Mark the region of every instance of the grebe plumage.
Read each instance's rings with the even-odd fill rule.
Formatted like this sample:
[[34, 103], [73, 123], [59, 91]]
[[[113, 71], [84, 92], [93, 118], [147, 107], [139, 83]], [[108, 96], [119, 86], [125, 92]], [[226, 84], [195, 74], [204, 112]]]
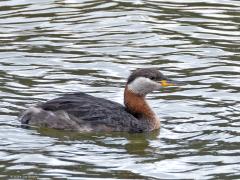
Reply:
[[138, 69], [132, 72], [128, 79], [124, 93], [124, 106], [118, 103], [101, 98], [99, 98], [80, 92], [76, 93], [66, 94], [61, 97], [37, 105], [28, 109], [22, 113], [19, 119], [23, 127], [34, 126], [46, 127], [51, 128], [64, 130], [79, 131], [116, 131], [139, 132], [145, 132], [154, 130], [160, 128], [160, 121], [157, 116], [152, 110], [145, 99], [146, 95], [152, 91], [159, 90], [164, 86], [174, 85], [179, 84], [175, 81], [172, 81], [167, 78], [155, 68], [141, 68], [143, 69]]

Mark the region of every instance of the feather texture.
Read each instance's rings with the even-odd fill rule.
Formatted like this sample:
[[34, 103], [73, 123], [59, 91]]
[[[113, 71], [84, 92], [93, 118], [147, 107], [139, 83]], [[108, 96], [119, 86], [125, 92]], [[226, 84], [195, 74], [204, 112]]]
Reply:
[[102, 98], [98, 98], [84, 93], [74, 93], [72, 94], [67, 94], [63, 96], [46, 102], [28, 110], [21, 118], [22, 124], [27, 124], [37, 126], [41, 126], [59, 129], [85, 131], [120, 131], [137, 132], [141, 132], [148, 131], [149, 127], [147, 121], [141, 120], [138, 119], [128, 112], [125, 107], [118, 103], [107, 100]]

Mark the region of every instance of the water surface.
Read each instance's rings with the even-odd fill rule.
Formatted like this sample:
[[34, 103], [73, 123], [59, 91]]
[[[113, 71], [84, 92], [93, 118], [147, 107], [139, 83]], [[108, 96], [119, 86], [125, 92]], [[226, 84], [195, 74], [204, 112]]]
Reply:
[[[174, 0], [142, 1], [115, 0], [111, 1], [101, 0], [36, 0], [32, 2], [23, 0], [6, 0], [0, 2], [0, 155], [0, 178], [7, 179], [50, 179], [54, 178], [69, 179], [240, 179], [240, 173], [240, 130], [239, 111], [240, 93], [240, 63], [239, 59], [240, 51], [240, 2], [235, 0], [186, 0], [180, 1]], [[22, 129], [16, 119], [19, 112], [33, 104], [57, 97], [66, 92], [75, 92], [80, 91], [122, 103], [122, 95], [126, 79], [132, 70], [143, 67], [157, 67], [165, 74], [174, 79], [187, 82], [186, 86], [179, 88], [169, 88], [152, 94], [148, 98], [154, 110], [161, 119], [162, 126], [160, 131], [144, 134], [112, 133], [75, 133], [52, 130]]]

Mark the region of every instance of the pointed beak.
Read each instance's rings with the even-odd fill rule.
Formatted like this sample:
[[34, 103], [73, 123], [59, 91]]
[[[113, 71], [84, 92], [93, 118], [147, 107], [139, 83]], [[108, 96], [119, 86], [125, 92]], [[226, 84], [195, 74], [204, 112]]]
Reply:
[[165, 87], [172, 86], [179, 86], [186, 85], [186, 83], [178, 81], [167, 79], [163, 80], [160, 81], [161, 86]]

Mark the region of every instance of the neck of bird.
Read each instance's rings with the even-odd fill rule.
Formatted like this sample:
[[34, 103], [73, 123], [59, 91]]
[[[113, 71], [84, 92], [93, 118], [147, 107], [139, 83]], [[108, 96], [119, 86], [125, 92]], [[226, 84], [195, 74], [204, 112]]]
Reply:
[[124, 93], [124, 103], [128, 111], [138, 119], [141, 120], [146, 120], [149, 125], [150, 130], [157, 129], [160, 127], [160, 122], [157, 117], [148, 104], [145, 98], [145, 96], [137, 94], [130, 90], [129, 90], [127, 86], [126, 87]]

